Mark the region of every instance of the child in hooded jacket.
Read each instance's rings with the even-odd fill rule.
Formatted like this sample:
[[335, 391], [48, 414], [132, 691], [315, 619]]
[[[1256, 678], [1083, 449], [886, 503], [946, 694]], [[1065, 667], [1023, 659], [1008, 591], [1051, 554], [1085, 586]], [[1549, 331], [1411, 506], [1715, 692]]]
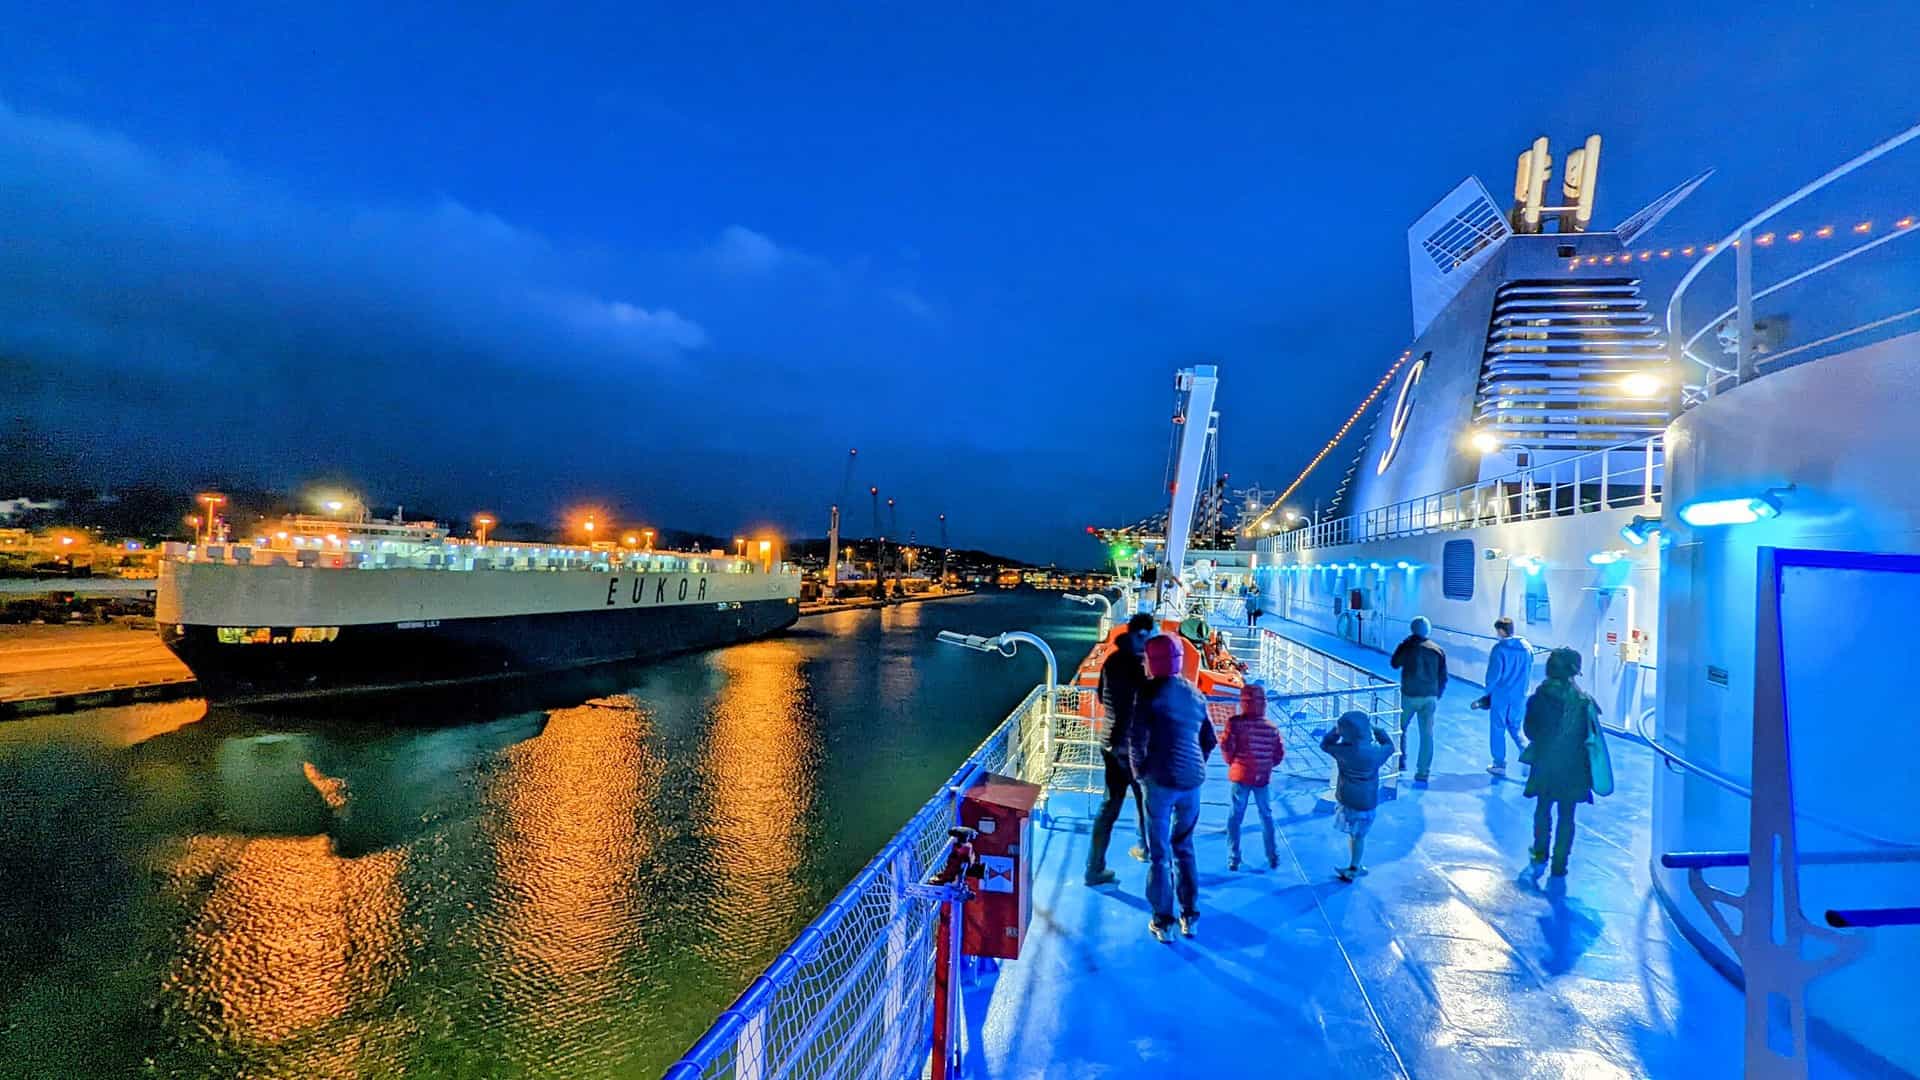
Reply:
[[1379, 775], [1381, 767], [1394, 753], [1394, 740], [1385, 730], [1372, 724], [1366, 713], [1351, 710], [1339, 717], [1335, 727], [1323, 736], [1321, 747], [1337, 764], [1335, 828], [1349, 837], [1349, 864], [1334, 871], [1340, 880], [1350, 882], [1366, 872], [1361, 862], [1365, 836], [1371, 827], [1379, 800]]
[[1253, 800], [1259, 815], [1269, 868], [1277, 868], [1278, 860], [1276, 840], [1268, 793], [1272, 770], [1284, 757], [1284, 745], [1279, 731], [1266, 717], [1266, 689], [1256, 682], [1243, 686], [1240, 697], [1241, 711], [1227, 720], [1221, 743], [1223, 757], [1228, 765], [1232, 794], [1227, 829], [1229, 855], [1228, 870], [1237, 870], [1241, 864], [1240, 835], [1249, 797]]

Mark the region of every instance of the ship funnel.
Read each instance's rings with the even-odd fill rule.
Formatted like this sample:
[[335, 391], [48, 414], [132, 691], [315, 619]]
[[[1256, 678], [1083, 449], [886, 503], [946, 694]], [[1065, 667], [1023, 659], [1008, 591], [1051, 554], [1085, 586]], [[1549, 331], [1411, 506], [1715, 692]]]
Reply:
[[1588, 136], [1583, 146], [1569, 153], [1565, 162], [1561, 189], [1564, 205], [1546, 205], [1547, 188], [1553, 169], [1548, 138], [1541, 136], [1517, 158], [1514, 203], [1508, 218], [1515, 233], [1535, 235], [1544, 231], [1547, 215], [1552, 215], [1560, 233], [1583, 232], [1589, 228], [1592, 220], [1597, 183], [1601, 138], [1597, 134]]

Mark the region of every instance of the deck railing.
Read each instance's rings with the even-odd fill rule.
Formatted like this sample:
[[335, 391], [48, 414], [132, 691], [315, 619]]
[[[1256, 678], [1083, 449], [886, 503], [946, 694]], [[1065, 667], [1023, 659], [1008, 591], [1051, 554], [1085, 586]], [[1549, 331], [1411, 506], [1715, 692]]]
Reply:
[[1319, 747], [1320, 734], [1334, 726], [1339, 716], [1348, 711], [1361, 711], [1376, 723], [1395, 731], [1400, 713], [1400, 691], [1398, 683], [1382, 679], [1370, 671], [1262, 627], [1255, 670], [1268, 689], [1270, 718], [1280, 727], [1287, 752], [1280, 771], [1289, 776], [1325, 780], [1331, 777], [1332, 761]]
[[[942, 787], [769, 966], [665, 1075], [668, 1080], [811, 1080], [920, 1077], [932, 1040], [932, 991], [938, 904], [912, 895], [909, 889], [942, 866], [960, 795], [979, 772], [990, 772], [1043, 784], [1057, 771], [1050, 758], [1072, 754], [1073, 741], [1049, 738], [1048, 716], [1071, 732], [1078, 693], [1063, 687], [1048, 710], [1043, 687], [1036, 686]], [[1078, 780], [1060, 775], [1069, 786]]]
[[[1909, 181], [1915, 165], [1911, 149], [1903, 162], [1893, 153], [1920, 138], [1918, 124], [1842, 164], [1761, 211], [1712, 246], [1675, 287], [1666, 310], [1666, 332], [1685, 380], [1681, 405], [1689, 408], [1719, 393], [1780, 368], [1799, 365], [1879, 339], [1913, 331], [1920, 322], [1915, 290], [1900, 254], [1889, 250], [1876, 260], [1855, 261], [1920, 231], [1920, 217], [1824, 220], [1841, 209], [1808, 201], [1877, 161], [1889, 164], [1867, 173], [1874, 184], [1860, 199], [1841, 192], [1850, 210], [1885, 204], [1889, 192], [1911, 199], [1915, 192], [1895, 186]], [[1732, 280], [1706, 276], [1729, 253], [1734, 261]], [[1759, 259], [1775, 280], [1763, 284], [1754, 266]], [[1845, 265], [1851, 274], [1828, 274]]]
[[1657, 507], [1664, 481], [1664, 456], [1661, 436], [1654, 436], [1602, 449], [1552, 459], [1472, 484], [1296, 529], [1262, 540], [1262, 551], [1278, 554], [1443, 531], [1641, 506]]

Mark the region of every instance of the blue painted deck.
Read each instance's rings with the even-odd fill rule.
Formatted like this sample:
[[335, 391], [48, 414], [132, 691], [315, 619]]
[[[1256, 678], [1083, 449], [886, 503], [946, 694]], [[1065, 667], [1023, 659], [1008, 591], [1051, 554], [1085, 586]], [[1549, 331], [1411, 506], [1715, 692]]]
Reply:
[[[1162, 946], [1146, 934], [1145, 867], [1125, 855], [1136, 839], [1130, 812], [1122, 816], [1108, 861], [1122, 876], [1119, 884], [1094, 890], [1081, 883], [1088, 840], [1084, 822], [1037, 830], [1033, 930], [1024, 956], [969, 992], [967, 1016], [978, 1074], [991, 1078], [1274, 1075], [1384, 1077], [1720, 1077], [1741, 1075], [1742, 996], [1683, 940], [1654, 900], [1648, 872], [1653, 754], [1640, 747], [1615, 741], [1617, 793], [1581, 809], [1569, 877], [1562, 892], [1521, 881], [1531, 837], [1532, 800], [1522, 797], [1521, 766], [1505, 781], [1487, 774], [1486, 714], [1467, 709], [1478, 690], [1457, 684], [1440, 704], [1434, 774], [1429, 787], [1401, 786], [1397, 800], [1383, 804], [1367, 847], [1369, 875], [1350, 885], [1333, 880], [1332, 869], [1345, 863], [1345, 838], [1333, 830], [1320, 783], [1274, 780], [1281, 865], [1266, 871], [1251, 807], [1242, 846], [1258, 872], [1226, 871], [1227, 780], [1216, 756], [1207, 785], [1197, 842], [1201, 876], [1199, 936]], [[1269, 617], [1268, 627], [1362, 666], [1386, 671], [1381, 654]], [[1056, 797], [1053, 810], [1066, 817], [1092, 817], [1092, 799]], [[1815, 1061], [1814, 1076], [1848, 1075], [1830, 1064]]]

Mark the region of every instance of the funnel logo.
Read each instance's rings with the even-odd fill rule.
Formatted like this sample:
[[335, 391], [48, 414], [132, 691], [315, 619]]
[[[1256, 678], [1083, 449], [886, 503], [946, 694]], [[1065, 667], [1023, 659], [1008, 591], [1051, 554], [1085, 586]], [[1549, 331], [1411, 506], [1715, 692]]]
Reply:
[[1416, 399], [1415, 390], [1423, 375], [1425, 364], [1431, 355], [1430, 351], [1421, 357], [1410, 367], [1402, 385], [1390, 418], [1387, 444], [1380, 457], [1376, 469], [1376, 474], [1383, 474], [1395, 459]]

